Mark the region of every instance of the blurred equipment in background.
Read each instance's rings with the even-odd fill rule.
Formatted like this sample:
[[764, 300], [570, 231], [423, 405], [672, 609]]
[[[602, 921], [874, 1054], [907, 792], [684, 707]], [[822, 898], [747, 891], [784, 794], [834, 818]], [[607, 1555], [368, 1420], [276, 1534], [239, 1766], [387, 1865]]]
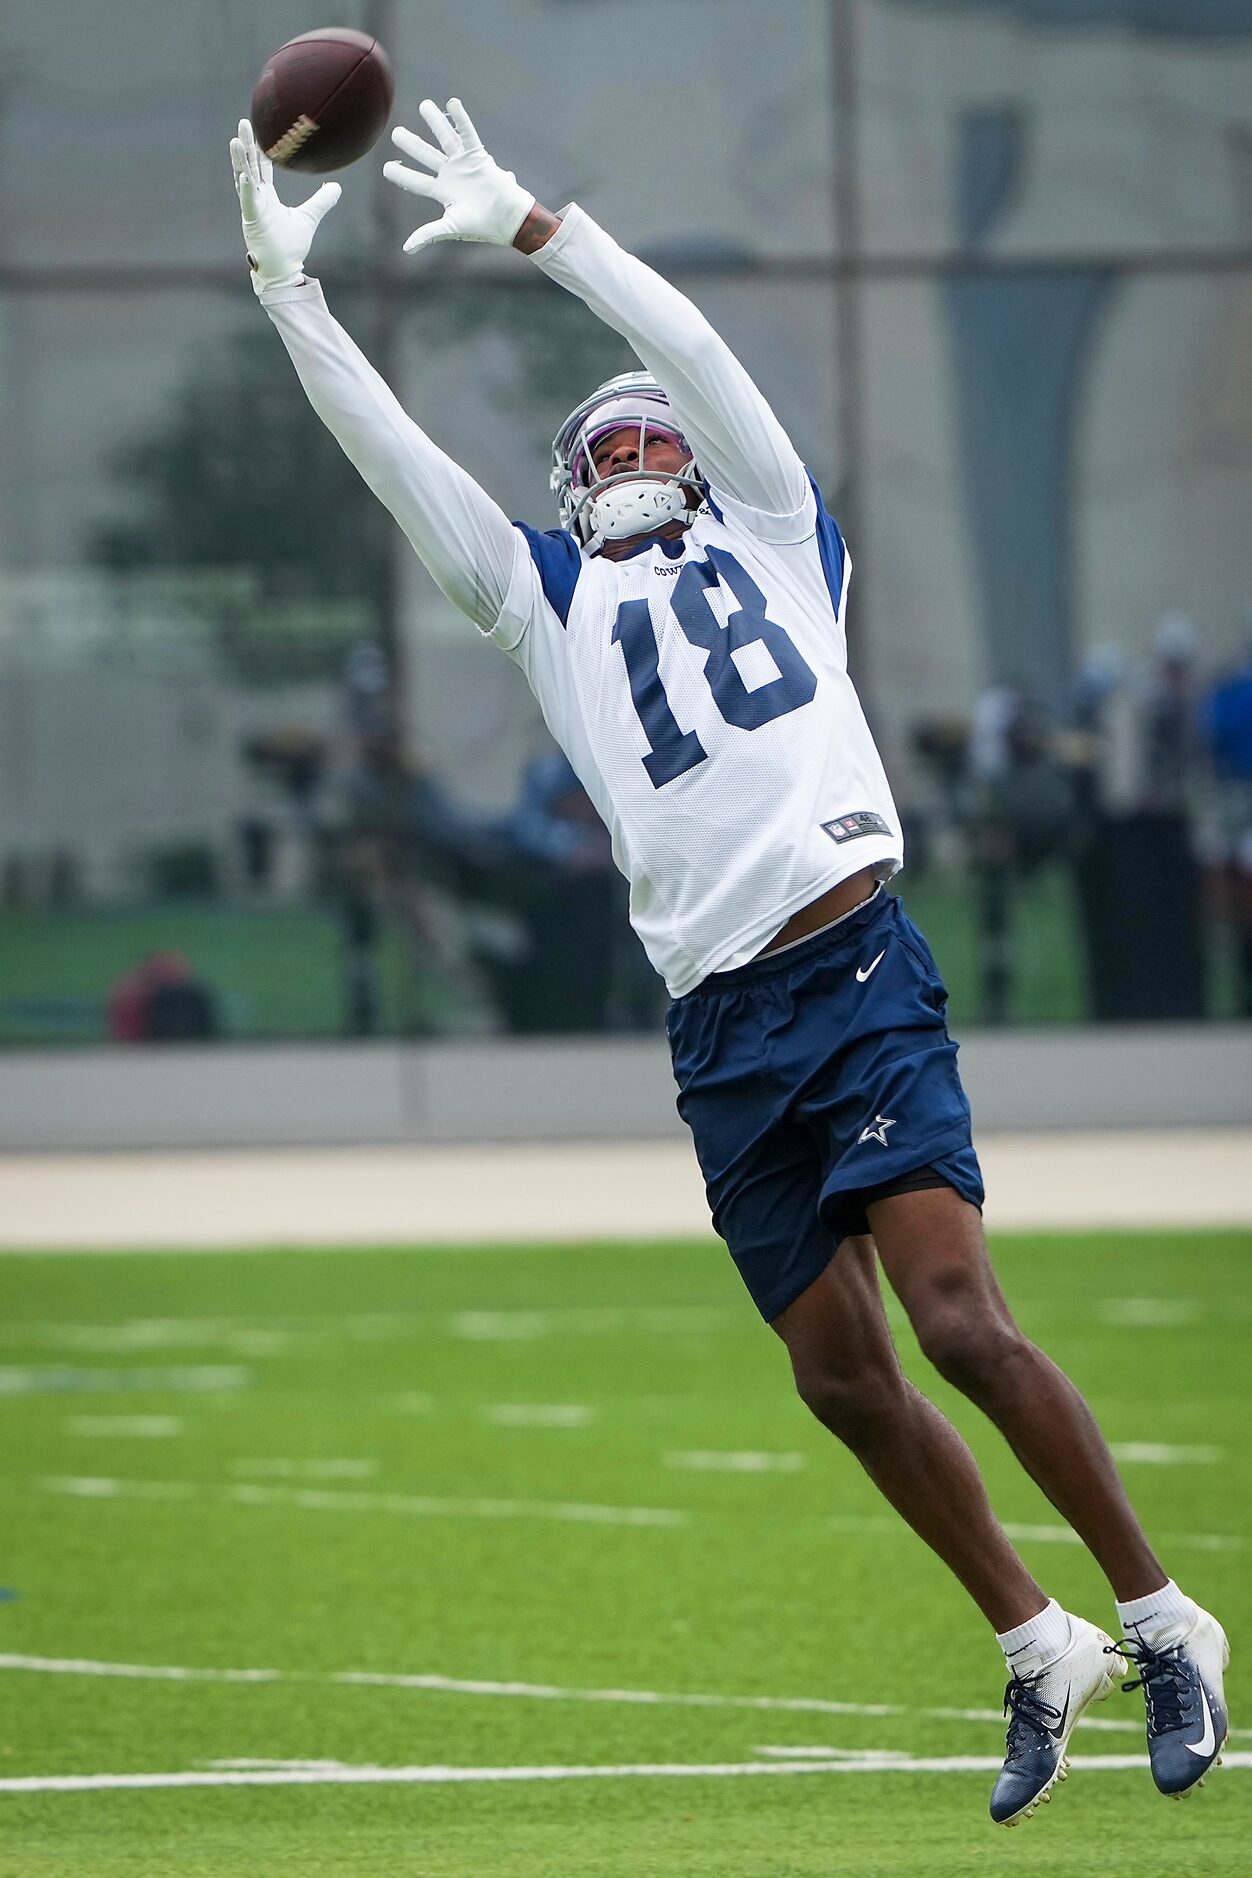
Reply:
[[[347, 762], [329, 853], [342, 942], [345, 1030], [367, 1036], [380, 1028], [383, 999], [381, 976], [387, 932], [397, 933], [409, 958], [408, 983], [439, 987], [438, 997], [485, 1019], [493, 1006], [496, 1021], [515, 1034], [552, 1034], [652, 1025], [660, 1018], [655, 978], [628, 924], [625, 884], [614, 865], [607, 831], [564, 755], [547, 748], [524, 768], [514, 805], [501, 815], [474, 810], [403, 745], [394, 722], [394, 696], [387, 655], [373, 643], [353, 647], [342, 669]], [[409, 1035], [441, 1029], [438, 1013], [414, 1003], [402, 1018]]]
[[1205, 1007], [1202, 878], [1193, 839], [1191, 799], [1198, 751], [1189, 718], [1192, 713], [1191, 653], [1180, 620], [1164, 621], [1157, 641], [1158, 661], [1145, 687], [1127, 683], [1124, 662], [1114, 647], [1095, 647], [1080, 667], [1071, 693], [1069, 751], [1077, 814], [1073, 863], [1087, 973], [1090, 1016], [1103, 1022], [1202, 1018]]
[[[410, 984], [415, 988], [425, 980], [435, 959], [452, 966], [455, 958], [441, 943], [443, 927], [434, 910], [420, 838], [421, 775], [407, 749], [399, 722], [391, 659], [379, 644], [365, 640], [349, 648], [341, 669], [340, 704], [346, 751], [328, 869], [340, 927], [345, 1032], [360, 1037], [380, 1030], [383, 999], [381, 978], [382, 944], [389, 923], [397, 930], [410, 966]], [[403, 1027], [408, 1034], [424, 1034], [432, 1025], [416, 997], [404, 1014]]]
[[1143, 807], [1189, 817], [1193, 808], [1202, 755], [1197, 672], [1198, 638], [1193, 622], [1183, 614], [1170, 614], [1161, 621], [1155, 639], [1155, 660], [1144, 686], [1142, 709]]
[[1252, 1017], [1252, 608], [1244, 622], [1248, 638], [1241, 658], [1216, 681], [1202, 701], [1200, 719], [1212, 767], [1216, 796], [1215, 866], [1213, 876], [1215, 914], [1230, 924], [1234, 934], [1236, 1012], [1243, 1017]]
[[514, 807], [502, 817], [472, 817], [428, 783], [423, 832], [442, 854], [467, 898], [478, 907], [480, 917], [471, 921], [472, 948], [508, 1030], [521, 1034], [551, 1034], [653, 1025], [660, 1014], [655, 977], [627, 921], [625, 884], [613, 863], [608, 833], [564, 754], [548, 749], [526, 766]]
[[1015, 887], [1049, 862], [1067, 853], [1072, 838], [1074, 803], [1073, 783], [1058, 752], [1055, 726], [1038, 701], [1014, 686], [998, 685], [986, 689], [975, 704], [970, 733], [969, 766], [973, 789], [971, 836], [976, 892], [981, 1021], [999, 1024], [1011, 1019], [1014, 976], [1012, 904]]
[[243, 883], [250, 892], [267, 897], [298, 899], [306, 896], [314, 879], [319, 832], [318, 799], [326, 778], [330, 755], [326, 737], [302, 724], [282, 724], [245, 737], [242, 749], [243, 761], [253, 777], [270, 787], [267, 802], [254, 807], [237, 822], [239, 857]]
[[508, 1029], [521, 1034], [573, 1032], [605, 1028], [612, 977], [614, 915], [621, 901], [607, 832], [562, 753], [553, 751], [534, 759], [524, 772], [516, 805], [497, 825], [498, 860], [486, 890], [518, 923], [523, 941], [517, 952], [480, 950], [479, 956]]

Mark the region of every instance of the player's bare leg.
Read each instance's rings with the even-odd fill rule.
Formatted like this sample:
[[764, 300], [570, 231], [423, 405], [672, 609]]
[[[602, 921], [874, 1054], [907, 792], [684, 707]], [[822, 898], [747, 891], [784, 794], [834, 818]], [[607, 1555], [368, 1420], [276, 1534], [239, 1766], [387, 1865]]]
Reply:
[[[1146, 1700], [1149, 1759], [1159, 1791], [1180, 1799], [1192, 1791], [1219, 1760], [1229, 1726], [1222, 1682], [1230, 1653], [1222, 1626], [1169, 1580], [1140, 1528], [1101, 1432], [1080, 1393], [1052, 1361], [1023, 1335], [1013, 1319], [990, 1267], [978, 1212], [949, 1187], [892, 1196], [868, 1207], [881, 1260], [925, 1351], [941, 1373], [987, 1413], [1008, 1441], [1017, 1457], [1100, 1562], [1114, 1589], [1124, 1641], [1119, 1647], [1135, 1666]], [[1035, 1778], [1047, 1740], [1028, 1696], [1014, 1705], [1019, 1754], [1014, 1758], [1014, 1725], [1010, 1723], [1009, 1752], [992, 1801], [992, 1815], [1011, 1824], [1031, 1807], [1016, 1804]]]
[[948, 1186], [892, 1196], [870, 1206], [869, 1214], [882, 1265], [909, 1317], [923, 1351], [941, 1374], [986, 1413], [1005, 1437], [1020, 1462], [1100, 1563], [1119, 1600], [1139, 1599], [1164, 1585], [1168, 1578], [1139, 1525], [1103, 1435], [1080, 1392], [1049, 1357], [1023, 1334], [1009, 1310], [988, 1259], [979, 1212]]
[[884, 1495], [962, 1582], [996, 1630], [1011, 1671], [1005, 1710], [1010, 1716], [1005, 1758], [990, 1799], [991, 1818], [1010, 1826], [1036, 1810], [1067, 1772], [1066, 1750], [1073, 1726], [1089, 1704], [1108, 1695], [1126, 1664], [1105, 1633], [1047, 1599], [1016, 1553], [992, 1511], [974, 1458], [954, 1427], [901, 1373], [879, 1292], [873, 1240], [848, 1237], [823, 1275], [772, 1323], [788, 1347], [800, 1394], [819, 1419], [849, 1446]]
[[883, 1307], [872, 1240], [848, 1237], [823, 1275], [771, 1323], [788, 1348], [799, 1394], [818, 1419], [850, 1449], [890, 1503], [957, 1576], [996, 1630], [1004, 1632], [1036, 1615], [1047, 1600], [994, 1517], [972, 1453], [945, 1417], [903, 1377]]

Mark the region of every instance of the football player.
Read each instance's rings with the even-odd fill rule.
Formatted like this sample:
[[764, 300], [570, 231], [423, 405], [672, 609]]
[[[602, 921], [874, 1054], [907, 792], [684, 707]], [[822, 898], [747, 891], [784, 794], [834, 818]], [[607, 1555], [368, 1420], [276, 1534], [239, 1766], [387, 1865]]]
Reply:
[[[890, 1503], [950, 1568], [996, 1631], [1008, 1665], [1006, 1756], [991, 1797], [992, 1818], [1013, 1825], [1064, 1779], [1072, 1727], [1134, 1662], [1145, 1695], [1152, 1775], [1163, 1793], [1186, 1794], [1218, 1758], [1226, 1735], [1223, 1630], [1168, 1577], [1136, 1520], [1104, 1440], [1078, 1390], [1018, 1328], [989, 1266], [981, 1225], [983, 1190], [938, 971], [924, 939], [886, 885], [904, 861], [900, 824], [883, 768], [846, 669], [847, 548], [792, 444], [748, 374], [694, 306], [574, 206], [553, 215], [488, 155], [460, 101], [420, 106], [430, 139], [397, 128], [393, 140], [416, 167], [389, 161], [387, 178], [441, 209], [403, 244], [410, 254], [449, 240], [513, 246], [627, 339], [643, 366], [583, 397], [556, 435], [551, 472], [561, 527], [543, 532], [516, 524], [421, 431], [334, 318], [304, 264], [317, 225], [340, 191], [326, 183], [302, 207], [284, 207], [247, 121], [230, 146], [254, 286], [315, 408], [450, 599], [525, 672], [549, 726], [611, 832], [615, 859], [630, 882], [631, 921], [672, 996], [667, 1023], [681, 1113], [691, 1128], [715, 1221], [761, 1314], [786, 1345], [802, 1400], [852, 1451]], [[965, 1441], [901, 1373], [878, 1287], [879, 1260], [935, 1367], [985, 1412], [1111, 1581], [1121, 1642], [1048, 1597], [1006, 1538]]]

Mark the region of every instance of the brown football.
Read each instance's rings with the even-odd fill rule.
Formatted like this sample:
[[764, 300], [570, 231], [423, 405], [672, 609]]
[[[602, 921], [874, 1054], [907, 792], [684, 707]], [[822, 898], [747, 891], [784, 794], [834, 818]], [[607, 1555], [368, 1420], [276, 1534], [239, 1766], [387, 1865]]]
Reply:
[[250, 114], [259, 145], [274, 163], [293, 170], [320, 172], [337, 170], [359, 159], [376, 143], [387, 123], [394, 96], [392, 68], [385, 51], [373, 36], [349, 28], [327, 27], [306, 33], [282, 45], [267, 61], [255, 86]]

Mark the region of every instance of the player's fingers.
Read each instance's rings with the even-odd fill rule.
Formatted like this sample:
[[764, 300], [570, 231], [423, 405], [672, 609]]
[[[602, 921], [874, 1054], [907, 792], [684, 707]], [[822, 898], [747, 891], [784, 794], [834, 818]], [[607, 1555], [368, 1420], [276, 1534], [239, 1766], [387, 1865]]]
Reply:
[[447, 194], [445, 187], [435, 178], [408, 168], [397, 161], [392, 160], [383, 165], [384, 178], [408, 192], [444, 202]]
[[253, 134], [244, 144], [249, 173], [254, 189], [259, 192], [272, 181], [272, 166], [261, 151]]
[[339, 200], [342, 192], [341, 185], [331, 182], [321, 186], [303, 206], [304, 213], [310, 217], [315, 228], [323, 217]]
[[403, 251], [408, 254], [416, 253], [432, 245], [457, 239], [457, 232], [445, 218], [441, 218], [434, 222], [424, 225], [409, 236], [403, 245]]
[[246, 159], [240, 139], [236, 137], [230, 140], [230, 153], [233, 171], [237, 187], [239, 179], [246, 169]]
[[260, 146], [256, 137], [254, 128], [249, 120], [243, 119], [240, 123], [240, 139], [244, 148], [254, 183], [259, 188], [272, 183], [273, 165]]
[[460, 137], [463, 151], [467, 153], [482, 149], [482, 142], [467, 111], [459, 98], [453, 98], [448, 100], [447, 115]]
[[255, 186], [245, 160], [242, 167], [235, 167], [235, 185], [243, 219], [248, 222], [257, 220], [257, 207]]
[[395, 145], [413, 159], [436, 171], [442, 168], [446, 160], [444, 153], [404, 127], [395, 127], [392, 132], [392, 140]]
[[450, 157], [461, 153], [461, 142], [457, 132], [444, 113], [431, 99], [424, 99], [419, 106], [419, 113], [435, 137], [445, 155]]

